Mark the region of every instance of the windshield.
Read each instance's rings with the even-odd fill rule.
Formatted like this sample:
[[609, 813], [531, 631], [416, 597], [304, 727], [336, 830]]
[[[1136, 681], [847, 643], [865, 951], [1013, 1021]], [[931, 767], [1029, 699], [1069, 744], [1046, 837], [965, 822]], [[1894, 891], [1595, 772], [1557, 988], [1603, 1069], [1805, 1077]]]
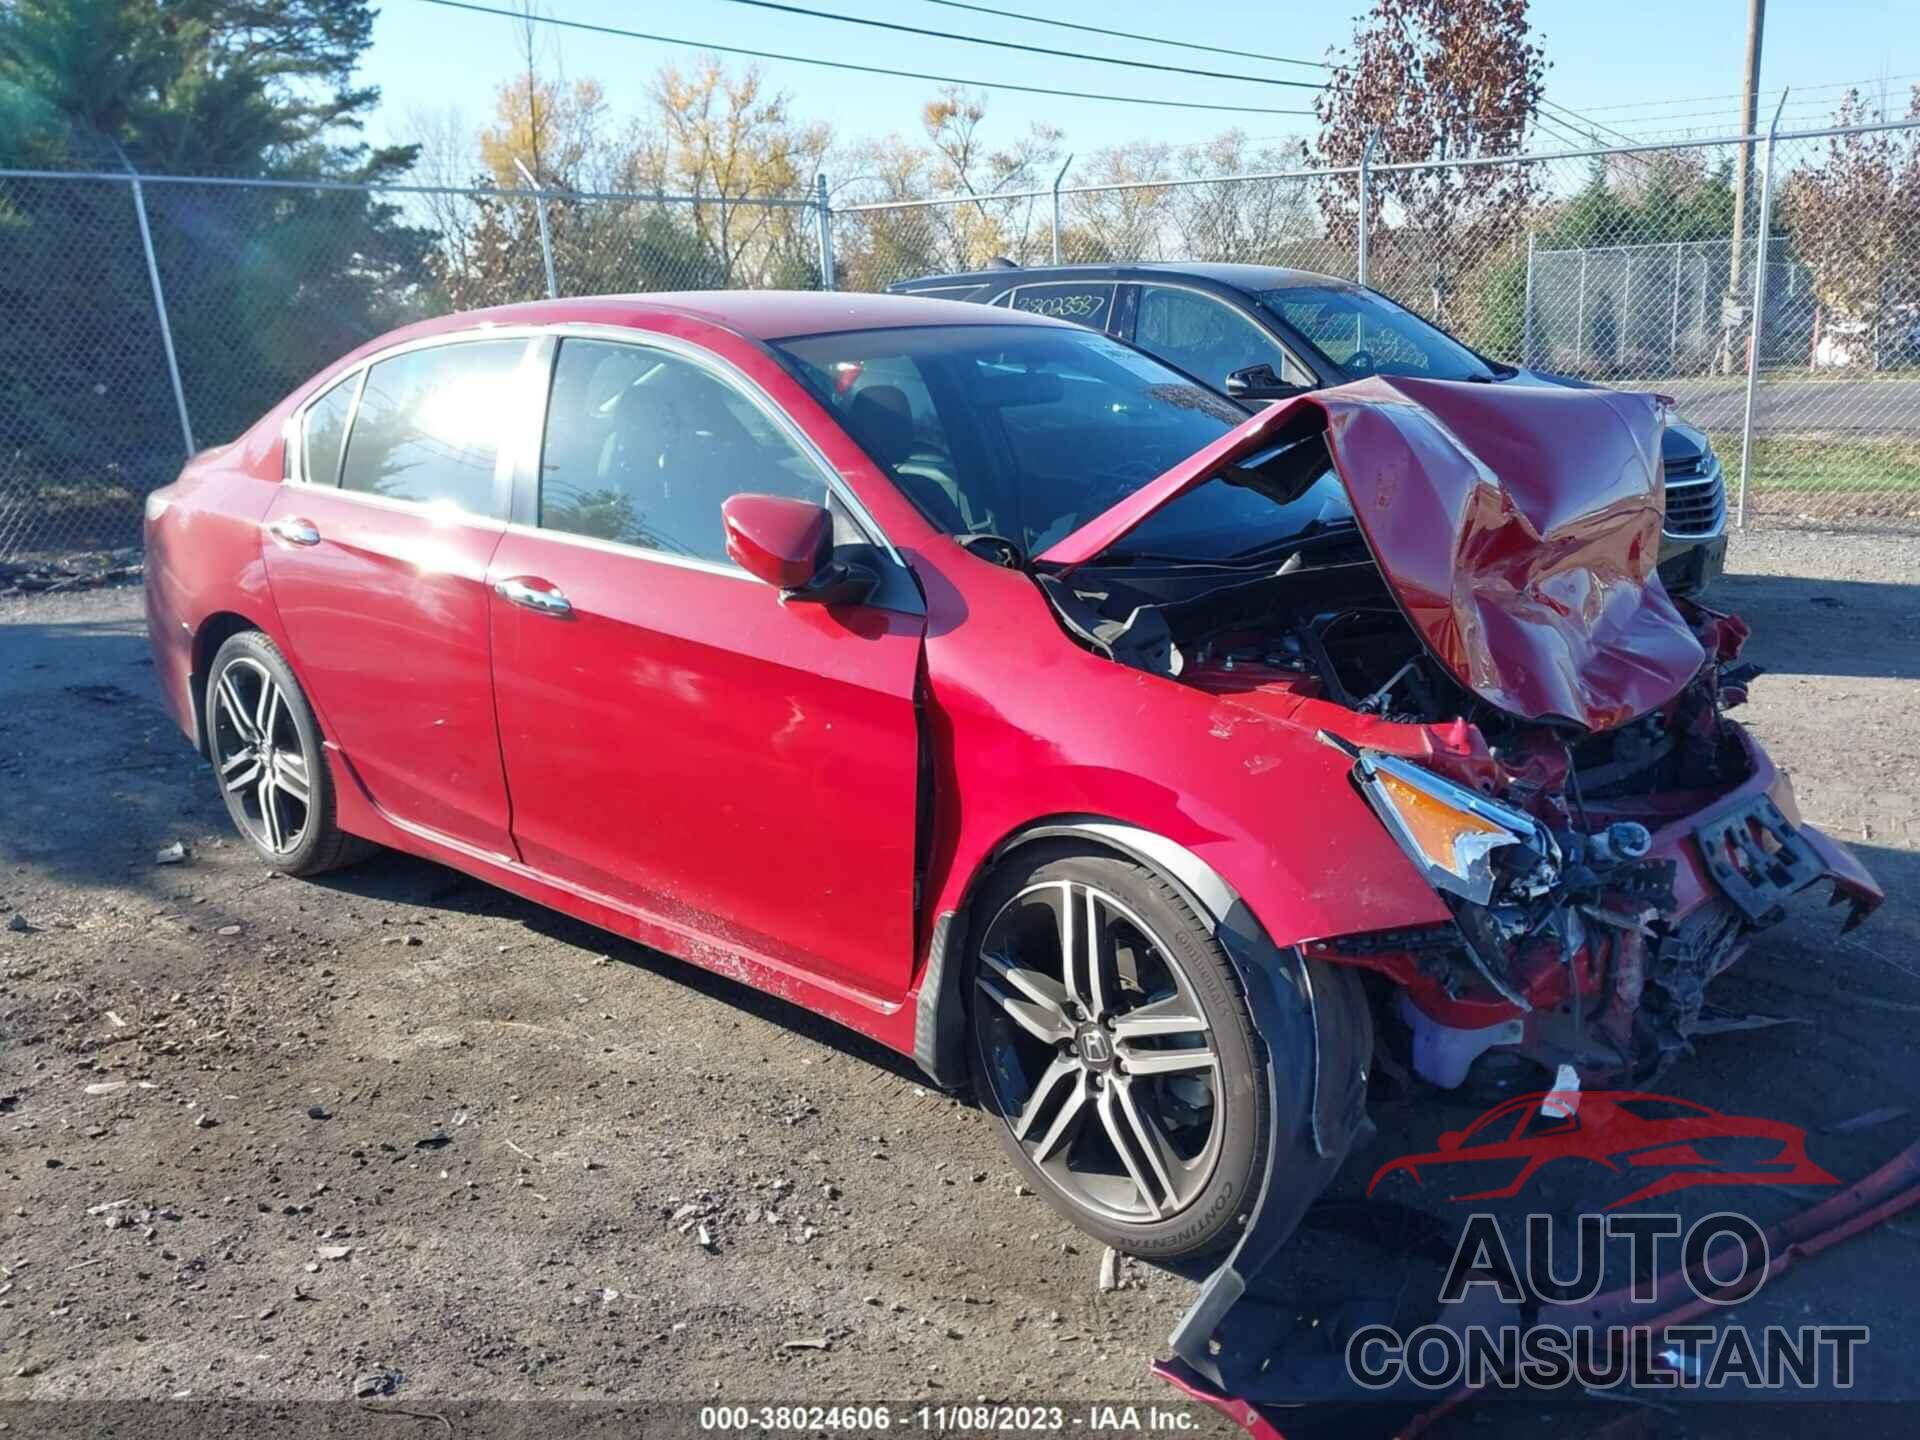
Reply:
[[1312, 344], [1350, 380], [1382, 375], [1461, 381], [1487, 381], [1501, 377], [1482, 359], [1423, 319], [1375, 292], [1341, 286], [1300, 285], [1260, 292], [1259, 301]]
[[1038, 553], [1249, 418], [1240, 407], [1144, 355], [1092, 331], [1065, 327], [965, 325], [851, 332], [786, 340], [775, 345], [849, 433], [935, 525], [952, 535], [992, 534], [1014, 541], [1027, 556]]
[[1098, 565], [1158, 562], [1240, 564], [1268, 560], [1281, 547], [1289, 548], [1327, 533], [1350, 534], [1355, 524], [1351, 503], [1335, 471], [1323, 435], [1317, 432], [1244, 459], [1230, 470], [1164, 503], [1103, 553]]

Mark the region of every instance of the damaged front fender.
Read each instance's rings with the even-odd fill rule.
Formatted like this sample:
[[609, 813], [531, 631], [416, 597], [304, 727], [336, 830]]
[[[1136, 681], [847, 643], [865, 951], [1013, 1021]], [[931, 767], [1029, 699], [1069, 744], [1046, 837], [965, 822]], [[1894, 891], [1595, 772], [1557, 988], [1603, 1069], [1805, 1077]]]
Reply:
[[1254, 1024], [1272, 1059], [1267, 1071], [1275, 1144], [1248, 1222], [1227, 1260], [1209, 1276], [1170, 1342], [1181, 1361], [1219, 1393], [1243, 1393], [1252, 1386], [1267, 1354], [1257, 1328], [1226, 1325], [1228, 1314], [1244, 1309], [1253, 1279], [1267, 1271], [1352, 1150], [1365, 1146], [1374, 1133], [1364, 1105], [1373, 1038], [1370, 1012], [1356, 974], [1350, 968], [1307, 959], [1297, 950], [1275, 948], [1246, 907], [1235, 905], [1216, 932], [1240, 974]]

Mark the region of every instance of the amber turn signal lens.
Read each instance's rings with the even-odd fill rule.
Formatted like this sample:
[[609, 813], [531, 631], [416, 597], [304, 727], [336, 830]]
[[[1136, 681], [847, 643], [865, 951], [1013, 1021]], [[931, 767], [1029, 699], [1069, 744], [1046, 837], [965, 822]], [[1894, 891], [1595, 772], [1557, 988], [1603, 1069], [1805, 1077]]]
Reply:
[[1429, 863], [1464, 879], [1468, 876], [1471, 863], [1496, 846], [1513, 842], [1517, 838], [1503, 826], [1454, 807], [1390, 773], [1381, 772], [1375, 780], [1403, 823], [1406, 836]]

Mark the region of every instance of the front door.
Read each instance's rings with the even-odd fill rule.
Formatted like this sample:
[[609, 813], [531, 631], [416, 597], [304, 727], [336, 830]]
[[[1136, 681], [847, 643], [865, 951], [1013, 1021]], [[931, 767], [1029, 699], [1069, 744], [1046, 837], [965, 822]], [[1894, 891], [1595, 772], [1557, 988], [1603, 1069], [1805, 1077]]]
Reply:
[[775, 493], [824, 503], [828, 486], [819, 463], [744, 386], [684, 351], [578, 336], [558, 342], [532, 524], [510, 529], [490, 565], [495, 691], [515, 839], [526, 864], [633, 910], [685, 936], [683, 952], [707, 960], [717, 945], [889, 1000], [904, 994], [912, 959], [918, 739], [915, 694], [923, 620], [866, 606], [783, 605], [777, 592], [735, 567], [725, 554], [719, 506], [734, 492]]
[[1311, 388], [1317, 380], [1268, 330], [1249, 315], [1215, 295], [1183, 286], [1143, 283], [1136, 289], [1130, 343], [1218, 389], [1224, 389], [1227, 376], [1237, 370], [1263, 364], [1271, 366], [1283, 383]]
[[321, 718], [328, 741], [338, 746], [377, 806], [392, 820], [499, 855], [510, 853], [506, 800], [491, 693], [487, 567], [504, 530], [504, 433], [523, 340], [485, 340], [412, 349], [352, 373], [308, 407], [295, 438], [299, 453], [265, 520], [264, 564], [293, 665]]

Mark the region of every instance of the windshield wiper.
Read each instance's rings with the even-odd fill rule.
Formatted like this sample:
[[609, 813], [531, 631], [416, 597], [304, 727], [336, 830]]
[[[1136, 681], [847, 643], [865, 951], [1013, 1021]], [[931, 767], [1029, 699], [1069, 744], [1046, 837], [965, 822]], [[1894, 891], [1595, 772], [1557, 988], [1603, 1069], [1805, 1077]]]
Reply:
[[1196, 556], [1150, 551], [1109, 551], [1101, 554], [1089, 563], [1093, 568], [1105, 568], [1135, 565], [1167, 565], [1194, 568], [1224, 569], [1246, 568], [1235, 558], [1210, 559]]
[[1352, 515], [1329, 519], [1316, 519], [1304, 528], [1289, 535], [1237, 552], [1232, 558], [1236, 561], [1252, 561], [1256, 563], [1278, 552], [1316, 545], [1334, 538], [1340, 538], [1357, 527], [1357, 521]]

